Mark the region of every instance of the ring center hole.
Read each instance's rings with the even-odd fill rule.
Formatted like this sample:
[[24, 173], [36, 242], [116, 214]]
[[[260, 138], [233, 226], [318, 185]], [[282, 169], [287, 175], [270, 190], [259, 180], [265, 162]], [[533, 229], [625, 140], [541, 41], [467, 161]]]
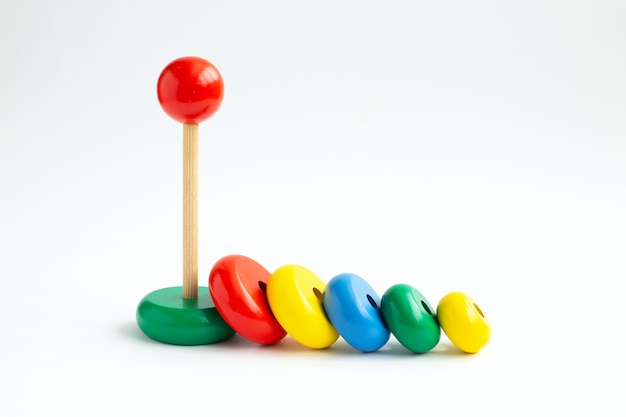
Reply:
[[426, 312], [430, 315], [433, 315], [430, 309], [426, 303], [422, 299], [421, 304]]
[[473, 305], [474, 307], [483, 318], [485, 318], [485, 317], [481, 309], [474, 303]]
[[262, 281], [258, 281], [258, 285], [262, 292], [266, 293], [266, 288], [267, 284], [266, 283]]
[[367, 294], [367, 298], [370, 304], [376, 309], [378, 309], [378, 306], [376, 302], [371, 295]]
[[323, 300], [323, 296], [322, 292], [318, 289], [314, 287], [313, 290], [313, 292], [320, 302], [324, 301]]

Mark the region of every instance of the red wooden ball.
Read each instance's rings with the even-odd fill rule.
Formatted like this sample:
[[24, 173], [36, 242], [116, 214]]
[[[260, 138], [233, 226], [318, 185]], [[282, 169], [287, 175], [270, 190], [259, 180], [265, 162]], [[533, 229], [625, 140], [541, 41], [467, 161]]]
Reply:
[[163, 110], [176, 121], [186, 124], [197, 124], [207, 119], [217, 111], [222, 103], [224, 88], [221, 74], [211, 62], [199, 57], [188, 56], [176, 59], [167, 65], [160, 74], [157, 85], [158, 99]]

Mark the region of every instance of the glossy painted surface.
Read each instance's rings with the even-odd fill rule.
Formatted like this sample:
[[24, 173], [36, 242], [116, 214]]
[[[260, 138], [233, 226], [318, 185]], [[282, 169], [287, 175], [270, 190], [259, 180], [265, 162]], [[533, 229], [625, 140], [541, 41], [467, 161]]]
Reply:
[[286, 332], [274, 317], [267, 300], [265, 289], [271, 273], [253, 259], [240, 255], [229, 255], [222, 258], [215, 263], [209, 275], [209, 289], [217, 310], [227, 323], [241, 336], [253, 342], [265, 345], [274, 344], [286, 336]]
[[197, 124], [209, 118], [220, 108], [223, 99], [224, 89], [222, 76], [215, 66], [210, 62], [202, 58], [188, 56], [179, 58], [171, 62], [162, 70], [157, 83], [157, 96], [163, 110], [176, 121], [187, 124]]
[[199, 345], [217, 343], [225, 340], [234, 335], [234, 331], [222, 318], [215, 308], [207, 287], [198, 287], [198, 299], [183, 299], [182, 294], [182, 286], [157, 290], [145, 296], [139, 303], [136, 313], [136, 319], [139, 327], [148, 337], [161, 342], [178, 345]]
[[323, 305], [327, 316], [331, 323], [345, 341], [355, 349], [365, 352], [371, 352], [379, 349], [389, 340], [390, 332], [384, 323], [379, 311], [380, 298], [374, 290], [364, 279], [357, 275], [348, 273], [344, 273], [334, 277], [329, 281], [323, 294]]
[[424, 353], [435, 347], [440, 340], [441, 330], [435, 315], [435, 311], [419, 290], [407, 284], [396, 284], [389, 288], [383, 295], [381, 299], [381, 313], [386, 324], [398, 341], [409, 350], [416, 353]]
[[461, 350], [467, 353], [476, 353], [486, 346], [490, 339], [491, 335], [491, 327], [489, 321], [473, 299], [465, 293], [459, 292], [451, 292], [442, 297], [437, 307], [437, 314], [441, 327], [451, 342]]
[[274, 271], [269, 278], [266, 291], [269, 304], [277, 320], [290, 336], [303, 345], [315, 349], [322, 349], [330, 346], [338, 339], [339, 334], [327, 318], [322, 305], [322, 295], [325, 289], [326, 285], [320, 278], [307, 268], [297, 265], [284, 265]]

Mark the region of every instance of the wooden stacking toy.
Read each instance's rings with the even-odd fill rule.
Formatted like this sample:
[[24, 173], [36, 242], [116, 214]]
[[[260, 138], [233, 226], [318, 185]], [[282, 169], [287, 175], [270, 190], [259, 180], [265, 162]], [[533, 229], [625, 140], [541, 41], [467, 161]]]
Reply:
[[207, 287], [198, 287], [198, 124], [213, 115], [220, 107], [223, 97], [223, 82], [221, 74], [213, 64], [204, 59], [196, 57], [183, 57], [173, 61], [161, 72], [157, 85], [158, 98], [162, 108], [172, 118], [183, 125], [183, 285], [156, 290], [143, 298], [138, 306], [136, 316], [139, 327], [148, 336], [159, 341], [172, 344], [187, 345], [209, 344], [225, 340], [235, 333], [224, 321], [215, 308]]
[[435, 310], [420, 291], [408, 284], [401, 283], [391, 286], [380, 297], [365, 279], [353, 273], [340, 273], [326, 282], [304, 266], [291, 264], [283, 265], [271, 272], [255, 260], [240, 254], [225, 255], [213, 265], [208, 277], [208, 287], [198, 286], [197, 186], [198, 146], [198, 124], [211, 116], [218, 110], [223, 98], [223, 82], [220, 74], [213, 64], [199, 57], [184, 57], [173, 61], [162, 71], [157, 84], [158, 99], [163, 109], [171, 118], [183, 124], [183, 285], [157, 290], [145, 296], [137, 307], [136, 318], [140, 329], [152, 339], [169, 344], [194, 345], [218, 343], [238, 334], [250, 342], [262, 345], [275, 345], [288, 335], [304, 346], [314, 349], [324, 349], [331, 346], [341, 337], [358, 352], [374, 352], [383, 347], [392, 335], [409, 351], [422, 354], [432, 350], [440, 341], [442, 330], [458, 349], [467, 353], [476, 353], [486, 346], [492, 336], [490, 323], [474, 300], [465, 293], [456, 291], [443, 295]]

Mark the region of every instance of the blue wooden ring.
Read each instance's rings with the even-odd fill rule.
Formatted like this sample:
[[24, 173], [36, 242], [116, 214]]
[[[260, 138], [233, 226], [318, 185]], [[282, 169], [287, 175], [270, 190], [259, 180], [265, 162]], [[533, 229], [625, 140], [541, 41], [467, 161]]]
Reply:
[[323, 304], [327, 317], [339, 334], [349, 345], [358, 350], [365, 352], [377, 351], [390, 339], [390, 331], [386, 326], [379, 312], [380, 298], [374, 290], [364, 279], [357, 275], [349, 273], [343, 273], [332, 278], [328, 283], [323, 295]]

